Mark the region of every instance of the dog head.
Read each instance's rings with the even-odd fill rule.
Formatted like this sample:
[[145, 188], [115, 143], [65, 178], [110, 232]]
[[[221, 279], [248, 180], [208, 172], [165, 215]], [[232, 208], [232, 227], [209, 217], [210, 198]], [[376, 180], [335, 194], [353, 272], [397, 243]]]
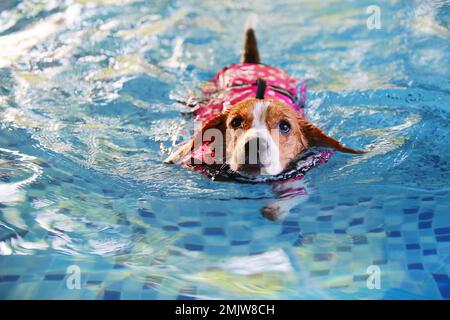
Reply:
[[213, 156], [208, 157], [209, 164], [229, 164], [231, 169], [246, 176], [253, 177], [260, 175], [275, 175], [283, 172], [294, 158], [305, 149], [315, 146], [329, 147], [342, 152], [359, 154], [364, 152], [346, 147], [314, 125], [304, 120], [299, 113], [283, 102], [266, 99], [248, 99], [237, 104], [221, 114], [208, 121], [194, 137], [192, 141], [166, 159], [166, 163], [173, 163], [178, 161], [187, 154], [207, 142], [213, 152]]

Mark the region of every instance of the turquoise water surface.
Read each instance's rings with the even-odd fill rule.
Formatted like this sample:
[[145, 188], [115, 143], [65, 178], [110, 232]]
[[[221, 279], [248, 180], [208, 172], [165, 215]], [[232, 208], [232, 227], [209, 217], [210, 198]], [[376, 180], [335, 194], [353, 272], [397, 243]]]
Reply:
[[[450, 1], [297, 1], [150, 1], [128, 0], [6, 1], [0, 1], [0, 299], [433, 299], [450, 299], [450, 25]], [[304, 191], [291, 196], [292, 208], [284, 219], [269, 221], [260, 214], [261, 207], [280, 201], [270, 185], [212, 181], [194, 172], [162, 163], [182, 131], [191, 128], [192, 121], [176, 101], [184, 98], [222, 67], [239, 60], [245, 17], [254, 11], [260, 17], [257, 32], [262, 60], [308, 82], [309, 88], [306, 112], [310, 120], [349, 146], [370, 150], [363, 157], [336, 153], [329, 162], [312, 170], [296, 185]], [[369, 29], [366, 23], [371, 14], [366, 11], [371, 4], [379, 6], [381, 29]], [[370, 280], [379, 275], [379, 286]]]

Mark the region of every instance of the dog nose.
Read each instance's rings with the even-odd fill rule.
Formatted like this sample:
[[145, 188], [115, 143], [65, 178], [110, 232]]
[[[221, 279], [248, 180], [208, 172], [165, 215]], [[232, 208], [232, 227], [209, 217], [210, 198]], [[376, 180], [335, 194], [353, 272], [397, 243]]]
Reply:
[[262, 144], [265, 142], [260, 138], [253, 138], [245, 143], [244, 147], [245, 155], [245, 164], [250, 165], [256, 165], [260, 166], [262, 164], [261, 161], [261, 156]]

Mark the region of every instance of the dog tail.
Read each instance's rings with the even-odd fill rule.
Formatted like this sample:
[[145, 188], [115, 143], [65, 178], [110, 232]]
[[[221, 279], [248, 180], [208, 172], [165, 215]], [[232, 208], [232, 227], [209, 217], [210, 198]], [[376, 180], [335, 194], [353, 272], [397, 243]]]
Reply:
[[241, 61], [243, 63], [250, 63], [259, 64], [260, 60], [258, 48], [254, 29], [256, 26], [258, 18], [256, 14], [252, 13], [247, 18], [245, 27], [245, 31], [244, 50]]

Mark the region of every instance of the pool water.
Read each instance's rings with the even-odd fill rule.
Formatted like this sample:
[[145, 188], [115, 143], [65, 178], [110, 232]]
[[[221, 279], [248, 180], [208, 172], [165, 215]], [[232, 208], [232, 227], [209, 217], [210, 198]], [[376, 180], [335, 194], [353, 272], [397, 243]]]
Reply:
[[[7, 0], [0, 3], [0, 299], [420, 299], [450, 299], [450, 47], [450, 1], [442, 1], [300, 1], [205, 1], [126, 1], [112, 0], [22, 1]], [[185, 97], [220, 68], [239, 59], [245, 17], [253, 11], [259, 15], [257, 34], [263, 62], [280, 68], [299, 79], [307, 79], [309, 88], [306, 112], [310, 120], [351, 147], [370, 150], [363, 156], [335, 154], [330, 161], [308, 172], [296, 185], [300, 191], [288, 197], [293, 206], [284, 218], [272, 222], [260, 215], [263, 207], [280, 201], [270, 185], [212, 181], [198, 173], [162, 163], [180, 134], [192, 126], [192, 121], [176, 101]], [[381, 29], [368, 29], [366, 8], [374, 4], [380, 7]]]

